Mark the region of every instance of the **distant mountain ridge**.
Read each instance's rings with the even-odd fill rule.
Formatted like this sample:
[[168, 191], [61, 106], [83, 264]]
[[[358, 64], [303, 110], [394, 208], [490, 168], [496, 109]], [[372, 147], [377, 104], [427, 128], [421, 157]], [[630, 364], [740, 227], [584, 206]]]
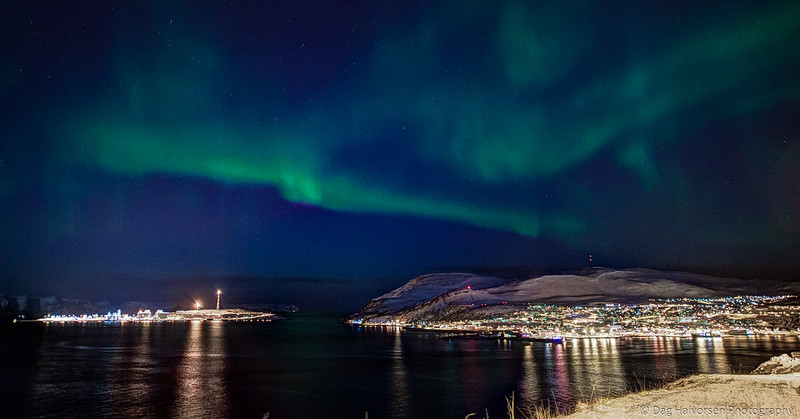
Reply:
[[4, 319], [20, 318], [23, 319], [33, 319], [41, 317], [47, 314], [85, 314], [104, 313], [112, 308], [108, 301], [97, 302], [91, 302], [86, 300], [74, 299], [66, 299], [54, 296], [43, 297], [24, 295], [11, 296], [0, 293], [0, 316]]
[[547, 275], [521, 280], [514, 280], [463, 273], [441, 273], [419, 276], [400, 287], [374, 299], [350, 318], [376, 322], [458, 319], [467, 318], [481, 318], [488, 313], [497, 314], [517, 310], [519, 306], [531, 303], [580, 305], [590, 303], [612, 302], [617, 303], [641, 303], [653, 298], [708, 298], [741, 295], [776, 295], [800, 293], [800, 284], [758, 280], [748, 280], [717, 277], [686, 272], [663, 271], [641, 268], [618, 270], [606, 268], [587, 268], [578, 272], [555, 275]]

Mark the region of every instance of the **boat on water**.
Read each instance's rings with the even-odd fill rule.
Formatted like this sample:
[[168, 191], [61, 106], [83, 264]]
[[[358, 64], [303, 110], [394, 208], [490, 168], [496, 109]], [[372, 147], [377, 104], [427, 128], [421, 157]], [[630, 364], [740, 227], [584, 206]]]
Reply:
[[447, 333], [437, 336], [441, 339], [461, 339], [484, 340], [518, 340], [532, 342], [561, 343], [565, 340], [561, 335], [531, 335], [522, 333], [504, 332], [497, 333], [477, 332], [454, 332], [452, 333]]
[[732, 336], [749, 336], [754, 334], [753, 330], [749, 329], [731, 329], [727, 331], [727, 335]]
[[520, 340], [534, 342], [560, 343], [563, 343], [565, 339], [561, 336], [524, 336], [519, 338]]
[[705, 331], [700, 331], [692, 332], [691, 335], [694, 338], [706, 338], [721, 337], [723, 336], [721, 332], [717, 331], [703, 330]]
[[439, 335], [438, 338], [443, 339], [475, 339], [490, 340], [503, 339], [505, 338], [497, 334], [491, 333], [467, 332], [453, 332]]

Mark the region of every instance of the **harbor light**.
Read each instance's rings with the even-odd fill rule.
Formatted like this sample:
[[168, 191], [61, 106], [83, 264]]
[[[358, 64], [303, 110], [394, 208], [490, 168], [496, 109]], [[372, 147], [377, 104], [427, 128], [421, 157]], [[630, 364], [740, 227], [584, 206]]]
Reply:
[[220, 308], [220, 297], [222, 293], [223, 292], [219, 289], [218, 288], [216, 292], [217, 294], [217, 298], [216, 309], [219, 310]]

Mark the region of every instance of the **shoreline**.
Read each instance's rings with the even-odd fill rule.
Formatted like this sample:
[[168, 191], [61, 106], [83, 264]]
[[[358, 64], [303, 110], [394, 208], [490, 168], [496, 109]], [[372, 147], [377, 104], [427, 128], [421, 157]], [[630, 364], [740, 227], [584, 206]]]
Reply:
[[[800, 330], [782, 330], [774, 331], [752, 330], [741, 332], [735, 329], [727, 329], [725, 330], [713, 330], [714, 335], [708, 335], [693, 333], [659, 332], [646, 333], [642, 332], [622, 332], [614, 334], [600, 334], [586, 335], [570, 333], [564, 333], [553, 330], [538, 330], [528, 334], [539, 335], [556, 335], [569, 340], [596, 339], [615, 339], [619, 340], [645, 338], [674, 338], [703, 340], [708, 339], [751, 337], [800, 337]], [[380, 328], [398, 328], [405, 332], [444, 334], [461, 334], [465, 335], [476, 334], [494, 335], [498, 339], [506, 339], [513, 338], [513, 335], [524, 333], [517, 329], [511, 328], [503, 329], [479, 327], [467, 328], [441, 327], [421, 327], [400, 323], [390, 323], [356, 322], [345, 320], [344, 323], [353, 327]]]

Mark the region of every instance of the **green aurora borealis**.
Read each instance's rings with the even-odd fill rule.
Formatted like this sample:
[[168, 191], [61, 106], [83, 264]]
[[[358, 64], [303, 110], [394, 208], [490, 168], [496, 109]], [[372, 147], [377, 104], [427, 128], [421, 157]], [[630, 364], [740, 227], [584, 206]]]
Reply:
[[[384, 5], [370, 3], [238, 5], [208, 4], [204, 6], [112, 3], [101, 10], [75, 9], [55, 27], [36, 26], [56, 12], [45, 5], [14, 4], [18, 24], [3, 30], [6, 39], [17, 39], [17, 48], [6, 48], [2, 88], [12, 140], [5, 150], [1, 192], [10, 203], [35, 186], [46, 198], [48, 224], [73, 223], [86, 197], [102, 193], [80, 179], [96, 171], [126, 184], [163, 175], [177, 183], [210, 181], [221, 187], [276, 191], [288, 204], [359, 217], [418, 219], [525, 241], [547, 240], [577, 254], [598, 253], [610, 263], [659, 267], [760, 266], [771, 263], [794, 272], [800, 233], [800, 121], [800, 6], [795, 2], [704, 4], [682, 2], [659, 5], [632, 2], [551, 4], [515, 1]], [[210, 270], [227, 274], [310, 274], [301, 268], [269, 269], [219, 266]], [[474, 256], [476, 265], [497, 265], [478, 255], [482, 239], [476, 239], [458, 261], [440, 260], [440, 266], [455, 266]], [[58, 233], [75, 227], [50, 227], [48, 244], [26, 246], [28, 258], [59, 242]], [[116, 196], [117, 220], [130, 217], [125, 192]], [[22, 235], [12, 225], [32, 223], [22, 216], [4, 221], [10, 238]], [[393, 266], [417, 266], [399, 276], [425, 271], [407, 255]], [[10, 276], [32, 271], [17, 261], [3, 274]], [[39, 167], [35, 173], [12, 169], [19, 160]], [[518, 254], [501, 263], [525, 264], [529, 255]], [[23, 140], [30, 125], [38, 126], [33, 139]]]

